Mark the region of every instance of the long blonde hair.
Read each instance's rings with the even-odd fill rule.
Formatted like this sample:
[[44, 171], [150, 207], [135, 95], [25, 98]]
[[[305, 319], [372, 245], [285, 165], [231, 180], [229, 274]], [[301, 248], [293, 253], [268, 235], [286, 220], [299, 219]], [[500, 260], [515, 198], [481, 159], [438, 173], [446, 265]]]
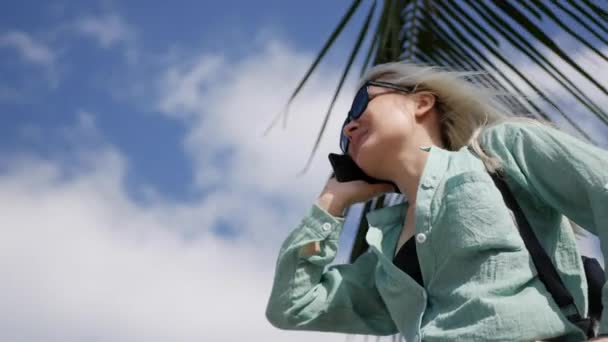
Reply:
[[501, 122], [510, 121], [524, 121], [537, 124], [548, 124], [548, 122], [527, 117], [535, 112], [532, 108], [511, 109], [498, 99], [515, 99], [519, 97], [504, 91], [500, 91], [480, 85], [481, 76], [488, 74], [484, 71], [455, 71], [442, 67], [406, 62], [393, 62], [375, 66], [368, 70], [361, 80], [360, 87], [367, 81], [380, 80], [407, 87], [415, 87], [415, 91], [427, 90], [433, 93], [436, 97], [436, 108], [440, 118], [440, 129], [443, 141], [449, 150], [457, 150], [465, 146], [470, 146], [483, 162], [489, 171], [493, 172], [501, 166], [501, 160], [487, 154], [480, 146], [479, 137], [483, 130]]

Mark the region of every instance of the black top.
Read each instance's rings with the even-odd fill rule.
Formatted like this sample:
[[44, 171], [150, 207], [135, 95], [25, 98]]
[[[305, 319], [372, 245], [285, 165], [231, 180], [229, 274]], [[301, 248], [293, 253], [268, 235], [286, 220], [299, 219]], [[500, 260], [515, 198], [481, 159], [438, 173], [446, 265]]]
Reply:
[[406, 241], [404, 245], [400, 248], [397, 254], [394, 258], [393, 263], [403, 271], [409, 275], [415, 280], [423, 287], [423, 281], [420, 267], [416, 252], [416, 245], [413, 237]]

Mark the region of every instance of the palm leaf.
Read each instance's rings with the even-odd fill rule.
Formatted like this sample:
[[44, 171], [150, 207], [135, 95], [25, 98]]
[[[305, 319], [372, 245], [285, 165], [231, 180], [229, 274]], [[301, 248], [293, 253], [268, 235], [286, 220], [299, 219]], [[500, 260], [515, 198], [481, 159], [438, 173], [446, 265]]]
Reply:
[[334, 105], [353, 64], [354, 60], [360, 49], [361, 45], [367, 34], [371, 20], [375, 11], [376, 5], [376, 1], [375, 0], [370, 8], [363, 26], [361, 29], [354, 47], [347, 62], [329, 107], [324, 119], [320, 130], [308, 160], [304, 168], [299, 174], [306, 172], [311, 163], [315, 153], [318, 148], [322, 136], [324, 132], [332, 110]]
[[312, 64], [306, 72], [304, 76], [291, 95], [285, 106], [283, 111], [279, 112], [278, 114], [264, 132], [264, 137], [272, 129], [281, 116], [285, 119], [283, 121], [285, 126], [289, 107], [295, 98], [299, 93], [329, 49], [340, 34], [353, 15], [361, 4], [361, 0], [355, 0], [350, 7], [324, 45]]

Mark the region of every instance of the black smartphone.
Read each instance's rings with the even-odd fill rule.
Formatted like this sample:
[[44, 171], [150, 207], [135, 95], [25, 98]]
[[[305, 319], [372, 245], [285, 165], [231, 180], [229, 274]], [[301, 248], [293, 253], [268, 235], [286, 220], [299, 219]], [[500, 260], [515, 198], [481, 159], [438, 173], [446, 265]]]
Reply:
[[330, 162], [336, 178], [339, 182], [346, 182], [358, 180], [362, 180], [370, 184], [383, 183], [392, 184], [397, 193], [399, 191], [395, 184], [392, 182], [371, 177], [364, 172], [352, 159], [349, 155], [331, 153], [327, 156]]

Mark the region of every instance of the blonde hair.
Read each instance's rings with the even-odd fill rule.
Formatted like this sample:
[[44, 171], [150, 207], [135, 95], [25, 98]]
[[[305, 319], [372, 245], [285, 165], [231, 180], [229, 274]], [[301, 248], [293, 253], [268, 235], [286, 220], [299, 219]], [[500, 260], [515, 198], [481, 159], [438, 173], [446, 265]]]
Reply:
[[[361, 86], [367, 81], [383, 81], [407, 87], [415, 87], [415, 91], [429, 91], [436, 96], [435, 107], [439, 115], [440, 127], [443, 142], [447, 149], [454, 151], [468, 145], [479, 157], [489, 171], [493, 172], [501, 167], [501, 161], [485, 152], [480, 145], [479, 138], [485, 129], [502, 122], [509, 121], [524, 121], [537, 124], [548, 124], [548, 122], [521, 116], [535, 114], [532, 108], [521, 108], [521, 103], [526, 101], [512, 101], [519, 97], [504, 91], [499, 91], [481, 85], [483, 75], [488, 75], [486, 71], [457, 71], [449, 70], [443, 67], [405, 62], [393, 62], [375, 66], [368, 70], [361, 80]], [[520, 113], [514, 109], [510, 109], [501, 100], [520, 104]]]

